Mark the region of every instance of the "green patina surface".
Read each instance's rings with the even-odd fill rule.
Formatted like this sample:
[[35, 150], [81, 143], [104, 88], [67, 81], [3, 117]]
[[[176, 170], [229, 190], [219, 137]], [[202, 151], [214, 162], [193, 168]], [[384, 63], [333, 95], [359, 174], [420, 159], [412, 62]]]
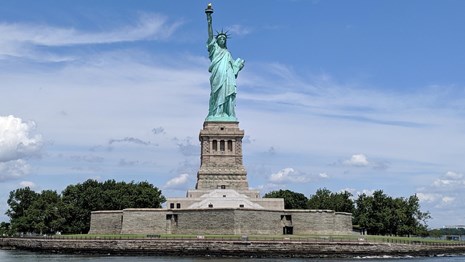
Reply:
[[237, 58], [235, 61], [228, 50], [226, 45], [228, 36], [223, 30], [214, 37], [212, 26], [212, 16], [213, 10], [210, 4], [205, 12], [207, 16], [208, 28], [208, 39], [207, 44], [210, 62], [209, 71], [211, 73], [210, 80], [210, 84], [211, 90], [209, 104], [209, 111], [206, 120], [207, 121], [237, 122], [235, 111], [236, 99], [236, 79], [240, 70], [244, 67], [244, 59]]

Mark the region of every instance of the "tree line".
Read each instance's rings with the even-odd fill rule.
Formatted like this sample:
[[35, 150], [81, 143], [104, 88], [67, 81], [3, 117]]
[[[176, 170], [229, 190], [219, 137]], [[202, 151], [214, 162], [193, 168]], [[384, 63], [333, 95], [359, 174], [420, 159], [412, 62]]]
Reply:
[[[90, 217], [92, 211], [101, 210], [121, 210], [127, 208], [159, 208], [166, 200], [159, 189], [148, 182], [130, 183], [108, 180], [103, 183], [90, 179], [85, 182], [67, 186], [61, 193], [51, 190], [36, 192], [28, 187], [18, 189], [11, 191], [7, 203], [9, 207], [6, 214], [10, 219], [9, 223], [5, 222], [0, 223], [0, 235], [5, 234], [29, 233], [36, 234], [53, 234], [59, 232], [67, 234], [87, 233], [90, 227]], [[264, 195], [265, 198], [284, 198], [285, 209], [325, 209], [343, 212], [352, 213], [355, 226], [367, 230], [368, 234], [406, 236], [427, 234], [426, 220], [430, 218], [429, 212], [421, 212], [418, 196], [414, 195], [407, 198], [394, 198], [385, 194], [382, 190], [375, 191], [372, 195], [362, 194], [355, 198], [348, 192], [332, 192], [324, 187], [308, 198], [303, 194], [287, 190], [272, 191]]]
[[421, 212], [418, 196], [414, 195], [407, 198], [401, 197], [395, 198], [387, 195], [381, 190], [375, 191], [371, 196], [364, 193], [355, 198], [350, 192], [345, 191], [335, 193], [325, 188], [317, 190], [309, 199], [304, 194], [286, 190], [273, 191], [264, 195], [265, 198], [284, 198], [285, 205], [285, 209], [321, 209], [334, 210], [337, 212], [343, 212], [352, 213], [354, 226], [366, 230], [369, 234], [378, 235], [387, 235], [406, 236], [417, 235], [424, 236], [428, 234], [426, 222], [430, 217], [429, 212]]
[[433, 229], [429, 231], [429, 235], [432, 237], [438, 238], [442, 236], [449, 236], [453, 235], [458, 236], [465, 236], [465, 228], [442, 228], [438, 229]]
[[0, 230], [7, 234], [19, 233], [46, 234], [53, 234], [58, 232], [70, 234], [71, 233], [87, 233], [90, 227], [90, 217], [92, 211], [101, 210], [120, 210], [126, 208], [160, 208], [162, 203], [166, 201], [160, 190], [148, 182], [142, 182], [136, 183], [133, 181], [129, 183], [112, 180], [108, 180], [104, 182], [100, 182], [90, 179], [85, 182], [67, 186], [60, 194], [52, 190], [44, 190], [38, 193], [27, 187], [14, 190], [10, 192], [7, 202], [9, 207], [6, 214], [10, 219], [9, 223], [4, 222], [0, 224]]

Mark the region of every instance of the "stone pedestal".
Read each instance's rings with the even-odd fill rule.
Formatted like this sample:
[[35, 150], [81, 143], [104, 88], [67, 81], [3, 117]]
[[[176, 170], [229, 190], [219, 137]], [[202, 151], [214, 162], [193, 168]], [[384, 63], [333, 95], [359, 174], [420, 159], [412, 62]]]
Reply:
[[199, 138], [201, 145], [201, 165], [197, 177], [196, 189], [201, 190], [227, 189], [242, 190], [248, 190], [247, 173], [243, 165], [242, 146], [242, 140], [244, 136], [244, 131], [239, 129], [238, 122], [215, 122], [205, 121], [203, 128], [200, 132]]
[[190, 209], [219, 209], [223, 208], [248, 209], [284, 210], [284, 199], [261, 198], [258, 190], [249, 190], [246, 170], [243, 165], [242, 144], [242, 140], [244, 136], [244, 131], [239, 129], [238, 122], [230, 121], [205, 121], [202, 130], [200, 131], [199, 138], [201, 145], [201, 165], [197, 174], [197, 182], [194, 190], [188, 190], [185, 198], [167, 198], [167, 208], [175, 210]]

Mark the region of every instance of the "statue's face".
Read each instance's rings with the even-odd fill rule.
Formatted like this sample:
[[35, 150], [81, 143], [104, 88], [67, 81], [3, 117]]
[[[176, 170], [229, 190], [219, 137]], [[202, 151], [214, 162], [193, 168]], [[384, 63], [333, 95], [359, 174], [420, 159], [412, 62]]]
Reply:
[[216, 38], [218, 39], [216, 40], [218, 45], [223, 48], [226, 46], [226, 36], [222, 35], [220, 35]]

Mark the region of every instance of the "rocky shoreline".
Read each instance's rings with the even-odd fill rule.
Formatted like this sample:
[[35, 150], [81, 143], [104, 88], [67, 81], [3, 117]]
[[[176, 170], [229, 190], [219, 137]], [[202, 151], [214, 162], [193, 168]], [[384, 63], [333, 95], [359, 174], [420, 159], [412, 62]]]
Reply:
[[31, 238], [0, 238], [0, 249], [16, 249], [45, 252], [58, 253], [102, 254], [111, 255], [146, 255], [169, 256], [196, 256], [229, 257], [283, 257], [306, 258], [347, 258], [371, 256], [435, 256], [449, 254], [465, 254], [465, 245], [431, 245], [363, 242], [312, 242], [290, 240], [276, 241], [257, 241], [193, 239], [187, 240], [159, 239], [75, 239]]

